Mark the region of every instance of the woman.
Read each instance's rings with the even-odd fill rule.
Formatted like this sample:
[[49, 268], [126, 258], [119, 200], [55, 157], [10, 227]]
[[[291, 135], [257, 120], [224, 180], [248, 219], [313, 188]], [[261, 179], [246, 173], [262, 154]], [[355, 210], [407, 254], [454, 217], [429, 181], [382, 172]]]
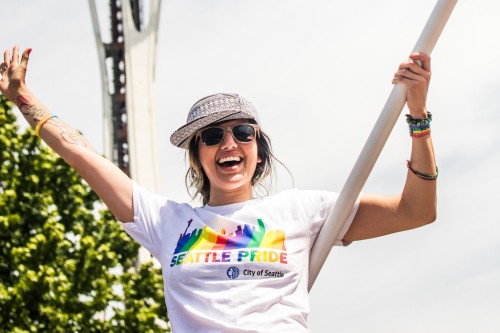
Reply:
[[[176, 332], [307, 332], [308, 296], [307, 288], [309, 252], [324, 221], [337, 196], [329, 192], [288, 190], [269, 197], [254, 199], [254, 189], [271, 173], [273, 158], [269, 138], [261, 129], [257, 113], [251, 103], [236, 94], [216, 94], [201, 99], [190, 110], [187, 123], [171, 135], [171, 143], [188, 151], [191, 165], [186, 179], [202, 197], [204, 206], [194, 208], [187, 204], [174, 202], [146, 191], [132, 181], [113, 164], [95, 152], [84, 137], [49, 112], [27, 88], [25, 78], [30, 50], [25, 50], [19, 63], [19, 47], [13, 47], [12, 57], [9, 51], [4, 52], [4, 61], [0, 66], [0, 91], [17, 105], [28, 122], [39, 136], [75, 169], [101, 198], [129, 234], [150, 251], [162, 265], [165, 288], [165, 296], [172, 328]], [[390, 196], [364, 194], [360, 196], [337, 242], [339, 244], [370, 238], [419, 227], [435, 220], [437, 171], [430, 133], [430, 115], [426, 109], [426, 98], [430, 77], [430, 59], [428, 55], [416, 53], [400, 65], [393, 79], [394, 84], [403, 83], [407, 90], [408, 121], [412, 143], [412, 148], [405, 187], [400, 195]]]

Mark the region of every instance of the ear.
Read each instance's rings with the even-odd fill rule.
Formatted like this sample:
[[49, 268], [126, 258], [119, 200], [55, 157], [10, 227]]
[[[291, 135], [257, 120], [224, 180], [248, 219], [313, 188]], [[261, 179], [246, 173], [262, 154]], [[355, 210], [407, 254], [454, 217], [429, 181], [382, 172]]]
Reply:
[[257, 164], [261, 163], [263, 161], [261, 157], [259, 155], [257, 159]]

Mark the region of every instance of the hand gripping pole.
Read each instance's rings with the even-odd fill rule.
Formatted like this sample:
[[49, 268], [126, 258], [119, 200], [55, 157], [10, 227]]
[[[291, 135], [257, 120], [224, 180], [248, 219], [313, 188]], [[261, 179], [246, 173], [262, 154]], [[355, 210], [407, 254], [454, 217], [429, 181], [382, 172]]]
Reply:
[[[331, 210], [321, 230], [311, 251], [309, 265], [309, 290], [311, 289], [315, 281], [354, 205], [366, 181], [406, 102], [406, 90], [403, 84], [396, 84], [393, 89], [352, 170], [341, 191], [335, 206]], [[438, 0], [414, 48], [412, 53], [416, 52], [431, 53], [454, 7], [458, 0]]]

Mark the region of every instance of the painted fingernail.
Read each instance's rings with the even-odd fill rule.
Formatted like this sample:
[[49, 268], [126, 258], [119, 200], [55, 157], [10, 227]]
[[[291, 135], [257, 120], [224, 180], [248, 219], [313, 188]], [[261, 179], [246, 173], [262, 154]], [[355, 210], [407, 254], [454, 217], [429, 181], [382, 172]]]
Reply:
[[27, 53], [28, 51], [28, 54], [29, 56], [32, 50], [32, 48], [28, 48]]

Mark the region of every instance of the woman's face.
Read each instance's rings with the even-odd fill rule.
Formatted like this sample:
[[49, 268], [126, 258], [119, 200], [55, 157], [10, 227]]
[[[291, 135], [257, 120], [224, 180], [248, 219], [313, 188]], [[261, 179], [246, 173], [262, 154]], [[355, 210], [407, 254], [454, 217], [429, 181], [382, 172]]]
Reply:
[[206, 146], [199, 139], [198, 144], [198, 150], [200, 163], [210, 182], [210, 199], [209, 204], [216, 204], [223, 201], [227, 203], [228, 199], [234, 198], [234, 202], [251, 199], [252, 195], [252, 179], [258, 163], [262, 161], [258, 154], [257, 142], [255, 139], [250, 142], [246, 143], [239, 142], [234, 138], [230, 129], [234, 126], [242, 124], [248, 124], [249, 120], [240, 119], [224, 122], [216, 125], [225, 129], [225, 133], [224, 138], [220, 144], [212, 146]]

